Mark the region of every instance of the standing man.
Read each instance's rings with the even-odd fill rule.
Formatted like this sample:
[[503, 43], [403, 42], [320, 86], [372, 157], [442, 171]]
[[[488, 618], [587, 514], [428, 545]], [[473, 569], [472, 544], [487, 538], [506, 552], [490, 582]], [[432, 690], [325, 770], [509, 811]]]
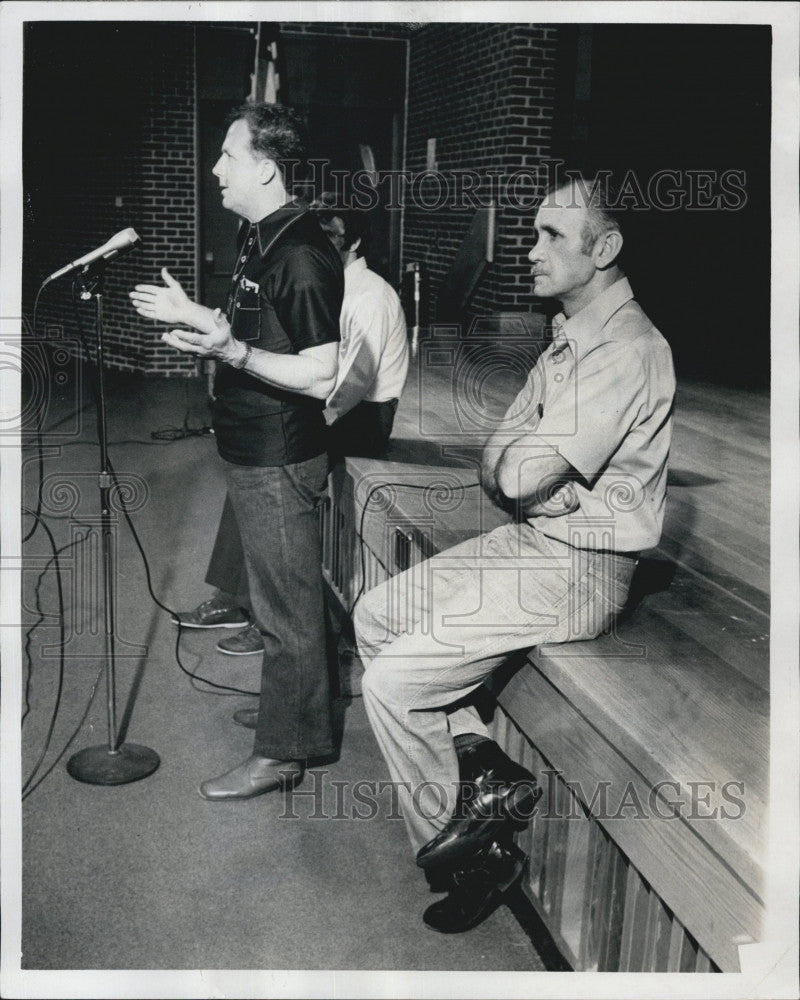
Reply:
[[210, 800], [247, 798], [301, 781], [307, 759], [326, 755], [334, 751], [327, 668], [318, 509], [324, 496], [328, 467], [323, 406], [336, 378], [343, 281], [341, 261], [315, 217], [287, 194], [283, 163], [303, 157], [299, 120], [289, 108], [254, 102], [234, 111], [214, 173], [221, 185], [223, 205], [244, 219], [225, 315], [192, 302], [165, 269], [161, 272], [166, 286], [138, 285], [130, 295], [136, 310], [146, 318], [193, 327], [192, 332], [176, 328], [161, 336], [171, 347], [218, 361], [214, 390], [213, 427], [224, 468], [229, 499], [242, 541], [253, 613], [264, 643], [260, 702], [252, 755], [240, 765], [200, 786], [201, 795]]
[[398, 294], [384, 279], [369, 268], [363, 254], [366, 220], [365, 213], [353, 210], [320, 210], [317, 214], [324, 229], [339, 252], [344, 266], [344, 298], [340, 322], [341, 338], [338, 375], [332, 392], [327, 401], [325, 413], [329, 428], [329, 450], [333, 460], [345, 455], [375, 457], [382, 455], [388, 445], [400, 396], [405, 385], [409, 364], [409, 352], [406, 321]]
[[[607, 628], [625, 602], [639, 551], [657, 544], [662, 526], [675, 385], [670, 348], [637, 304], [618, 262], [623, 236], [601, 184], [578, 177], [547, 193], [534, 223], [535, 244], [530, 253], [535, 295], [559, 300], [563, 311], [554, 320], [554, 341], [540, 357], [521, 392], [484, 448], [482, 483], [492, 502], [514, 512], [516, 520], [446, 551], [366, 594], [355, 611], [356, 638], [364, 661], [363, 696], [372, 727], [398, 788], [417, 863], [449, 887], [449, 895], [428, 907], [423, 921], [437, 931], [458, 932], [478, 924], [502, 899], [504, 892], [520, 877], [524, 860], [512, 840], [514, 820], [529, 818], [537, 794], [532, 776], [508, 759], [490, 738], [475, 709], [463, 702], [511, 652], [544, 643], [592, 638]], [[467, 780], [459, 786], [459, 764]]]
[[[340, 319], [339, 367], [336, 380], [326, 404], [325, 417], [328, 424], [328, 451], [332, 462], [346, 456], [381, 457], [388, 445], [399, 400], [405, 384], [410, 361], [406, 323], [398, 293], [381, 277], [369, 269], [361, 253], [366, 226], [364, 213], [345, 209], [315, 211], [344, 265], [344, 297]], [[241, 540], [230, 500], [226, 498], [205, 579], [217, 592], [192, 611], [180, 613], [174, 621], [188, 628], [209, 629], [245, 626], [216, 642], [217, 651], [230, 656], [261, 655], [262, 639], [260, 628], [248, 620], [250, 601]], [[254, 729], [257, 711], [241, 708], [234, 716], [238, 723]]]

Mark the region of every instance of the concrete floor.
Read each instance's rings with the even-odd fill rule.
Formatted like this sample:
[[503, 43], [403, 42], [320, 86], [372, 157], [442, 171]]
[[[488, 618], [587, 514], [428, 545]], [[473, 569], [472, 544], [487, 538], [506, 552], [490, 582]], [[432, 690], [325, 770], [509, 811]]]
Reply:
[[[337, 701], [342, 731], [341, 754], [331, 765], [309, 774], [291, 802], [277, 793], [241, 803], [211, 804], [199, 797], [197, 784], [247, 757], [252, 735], [231, 722], [231, 713], [254, 699], [214, 691], [184, 675], [175, 663], [175, 628], [148, 595], [142, 561], [125, 523], [115, 524], [117, 616], [117, 719], [126, 742], [152, 747], [162, 759], [158, 770], [145, 780], [115, 788], [79, 783], [66, 774], [65, 760], [78, 749], [107, 742], [107, 710], [103, 680], [71, 746], [23, 805], [22, 968], [30, 970], [234, 969], [527, 971], [545, 967], [526, 933], [505, 905], [480, 927], [464, 935], [441, 936], [423, 927], [421, 913], [434, 897], [412, 859], [402, 820], [390, 817], [390, 800], [384, 794], [374, 819], [351, 819], [352, 783], [389, 778], [358, 698]], [[203, 382], [164, 381], [117, 375], [109, 382], [109, 452], [118, 477], [131, 484], [135, 525], [148, 558], [155, 594], [169, 608], [190, 609], [209, 593], [202, 580], [224, 493], [213, 438], [192, 436], [166, 445], [149, 441], [151, 430], [208, 423]], [[101, 579], [95, 541], [85, 537], [98, 515], [94, 406], [63, 391], [51, 404], [46, 426], [70, 429], [76, 404], [85, 403], [74, 438], [64, 440], [45, 433], [45, 445], [58, 443], [45, 460], [45, 513], [58, 547], [73, 544], [60, 554], [66, 628], [63, 686], [52, 738], [38, 777], [49, 769], [81, 721], [104, 658], [98, 587]], [[57, 694], [59, 670], [56, 583], [46, 533], [39, 529], [26, 547], [23, 626], [23, 781], [29, 776], [44, 745]], [[227, 658], [213, 650], [220, 633], [194, 632], [181, 641], [183, 665], [218, 683], [257, 690], [258, 657]], [[38, 478], [35, 448], [24, 449], [24, 504], [34, 508]], [[24, 656], [27, 633], [31, 665]]]

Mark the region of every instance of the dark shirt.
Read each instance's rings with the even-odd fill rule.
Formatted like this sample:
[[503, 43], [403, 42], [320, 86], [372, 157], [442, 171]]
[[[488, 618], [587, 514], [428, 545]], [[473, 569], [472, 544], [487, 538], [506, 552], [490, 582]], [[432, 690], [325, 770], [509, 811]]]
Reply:
[[[314, 216], [295, 200], [256, 223], [242, 227], [238, 241], [238, 256], [225, 311], [236, 339], [276, 354], [297, 354], [308, 348], [340, 340], [339, 319], [343, 295], [343, 272], [340, 258]], [[312, 458], [326, 451], [324, 401], [271, 386], [245, 372], [220, 363], [214, 382], [213, 423], [220, 457], [234, 464], [266, 467], [292, 464]]]

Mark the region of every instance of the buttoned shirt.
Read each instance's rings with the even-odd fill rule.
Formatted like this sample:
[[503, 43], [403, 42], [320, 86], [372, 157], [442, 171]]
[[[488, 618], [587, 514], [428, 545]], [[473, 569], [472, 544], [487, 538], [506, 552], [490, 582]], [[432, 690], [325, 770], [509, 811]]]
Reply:
[[[314, 215], [294, 200], [258, 222], [241, 228], [236, 261], [225, 310], [235, 339], [276, 354], [297, 354], [309, 348], [340, 340], [339, 321], [343, 292], [342, 262]], [[294, 464], [314, 457], [327, 450], [322, 400], [276, 387], [229, 365], [217, 366], [212, 413], [218, 450], [224, 459], [235, 464], [266, 467]]]
[[581, 548], [636, 552], [657, 545], [663, 522], [675, 383], [670, 347], [633, 298], [628, 280], [622, 277], [569, 319], [560, 313], [553, 319], [554, 342], [543, 352], [508, 413], [511, 425], [517, 422], [521, 432], [532, 431], [534, 440], [544, 448], [556, 450], [580, 476], [572, 482], [580, 505], [577, 510], [557, 516], [532, 516], [528, 521], [542, 533]]
[[383, 402], [399, 398], [405, 385], [409, 363], [409, 355], [406, 322], [398, 294], [382, 277], [369, 269], [364, 258], [359, 257], [349, 263], [344, 269], [344, 296], [340, 321], [341, 338], [337, 381], [326, 406], [326, 419], [331, 422], [341, 417], [360, 401]]

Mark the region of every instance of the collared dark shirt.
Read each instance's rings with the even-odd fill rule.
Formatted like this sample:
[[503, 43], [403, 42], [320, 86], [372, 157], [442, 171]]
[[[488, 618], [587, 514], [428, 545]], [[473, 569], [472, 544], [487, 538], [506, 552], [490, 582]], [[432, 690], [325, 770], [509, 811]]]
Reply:
[[[340, 340], [339, 319], [343, 294], [343, 273], [340, 258], [315, 217], [295, 200], [258, 222], [242, 228], [239, 235], [237, 259], [225, 311], [236, 339], [277, 354], [298, 354], [305, 349]], [[314, 457], [326, 451], [324, 401], [274, 387], [242, 371], [220, 363], [214, 383], [213, 423], [220, 457], [235, 464], [260, 467], [294, 464]]]

